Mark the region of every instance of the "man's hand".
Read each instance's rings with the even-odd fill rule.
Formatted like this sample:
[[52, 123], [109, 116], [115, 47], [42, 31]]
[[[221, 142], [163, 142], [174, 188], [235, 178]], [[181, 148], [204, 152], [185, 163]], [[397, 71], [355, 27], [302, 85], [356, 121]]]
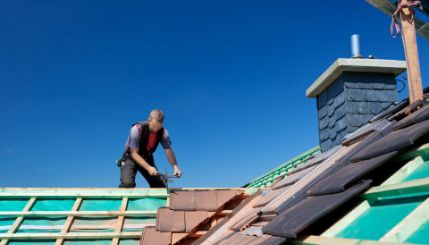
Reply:
[[174, 174], [175, 176], [180, 177], [182, 176], [182, 172], [181, 171], [176, 164], [174, 167], [173, 165]]
[[147, 170], [149, 174], [149, 175], [153, 176], [157, 176], [158, 174], [158, 172], [156, 168], [155, 167], [151, 167], [151, 165]]

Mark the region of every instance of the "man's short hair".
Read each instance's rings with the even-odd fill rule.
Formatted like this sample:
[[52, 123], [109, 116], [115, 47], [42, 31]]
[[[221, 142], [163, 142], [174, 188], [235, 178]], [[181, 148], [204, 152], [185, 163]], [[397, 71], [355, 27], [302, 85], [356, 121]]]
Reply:
[[150, 112], [149, 119], [150, 120], [154, 120], [160, 123], [163, 123], [164, 119], [164, 115], [162, 111], [158, 109], [154, 109]]

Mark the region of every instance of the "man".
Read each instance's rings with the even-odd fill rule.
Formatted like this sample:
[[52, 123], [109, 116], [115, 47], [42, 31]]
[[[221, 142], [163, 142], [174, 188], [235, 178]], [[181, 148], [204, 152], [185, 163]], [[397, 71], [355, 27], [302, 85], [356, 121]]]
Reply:
[[180, 177], [182, 174], [178, 166], [175, 155], [172, 148], [168, 132], [163, 126], [164, 117], [163, 112], [157, 109], [151, 111], [147, 121], [140, 122], [133, 125], [126, 143], [125, 158], [121, 166], [121, 181], [120, 188], [134, 188], [136, 185], [135, 180], [136, 172], [139, 171], [147, 181], [151, 188], [166, 188], [164, 182], [162, 182], [155, 164], [153, 155], [159, 143], [161, 143], [169, 162], [173, 168], [174, 175]]

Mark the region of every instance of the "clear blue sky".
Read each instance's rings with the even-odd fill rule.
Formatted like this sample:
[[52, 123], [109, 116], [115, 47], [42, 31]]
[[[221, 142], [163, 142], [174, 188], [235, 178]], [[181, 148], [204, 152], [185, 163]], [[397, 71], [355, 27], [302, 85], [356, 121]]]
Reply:
[[[119, 169], [113, 164], [121, 152], [131, 124], [146, 118], [151, 108], [161, 108], [166, 114], [165, 126], [170, 132], [175, 152], [184, 175], [174, 186], [198, 187], [240, 186], [291, 158], [317, 145], [318, 137], [315, 99], [305, 98], [305, 89], [337, 58], [350, 56], [350, 34], [357, 33], [361, 35], [361, 49], [363, 54], [386, 59], [404, 59], [401, 38], [393, 39], [389, 33], [390, 18], [362, 0], [346, 1], [276, 1], [203, 1], [199, 0], [181, 1], [16, 1], [0, 1], [0, 162], [1, 170], [0, 187], [116, 187], [119, 182]], [[418, 41], [424, 86], [429, 86], [429, 42], [419, 37]], [[169, 165], [162, 151], [158, 150], [156, 157], [158, 168], [163, 169]], [[138, 175], [138, 187], [147, 187], [142, 177]]]

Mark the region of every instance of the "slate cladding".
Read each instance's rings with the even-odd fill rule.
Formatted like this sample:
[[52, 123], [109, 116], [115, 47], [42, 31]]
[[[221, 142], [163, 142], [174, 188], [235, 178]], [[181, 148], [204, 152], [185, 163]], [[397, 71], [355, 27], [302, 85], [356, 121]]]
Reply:
[[353, 132], [362, 126], [368, 123], [370, 119], [377, 115], [390, 106], [396, 101], [397, 97], [395, 76], [392, 74], [368, 73], [344, 72], [324, 91], [317, 96], [317, 101], [319, 128], [319, 139], [322, 152], [326, 151], [335, 146], [340, 144], [346, 135]]

